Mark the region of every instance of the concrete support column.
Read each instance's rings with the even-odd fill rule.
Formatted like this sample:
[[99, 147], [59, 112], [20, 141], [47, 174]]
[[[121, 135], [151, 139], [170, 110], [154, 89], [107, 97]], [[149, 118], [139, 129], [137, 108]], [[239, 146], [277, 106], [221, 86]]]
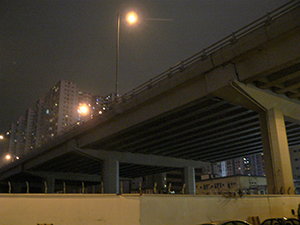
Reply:
[[53, 176], [49, 176], [45, 178], [45, 183], [46, 181], [45, 185], [47, 186], [47, 193], [55, 193], [55, 178]]
[[195, 171], [194, 167], [185, 167], [184, 170], [184, 181], [186, 185], [186, 191], [184, 191], [188, 194], [196, 194], [195, 176]]
[[103, 170], [103, 179], [104, 193], [114, 193], [119, 194], [119, 161], [115, 159], [106, 159], [105, 161], [104, 159]]
[[16, 183], [12, 183], [12, 192], [15, 193], [22, 193], [22, 189], [24, 189], [21, 187], [24, 187], [25, 181], [24, 183], [22, 182], [14, 182]]
[[260, 113], [260, 118], [262, 139], [264, 155], [265, 167], [267, 179], [268, 193], [271, 194], [284, 194], [293, 193], [294, 189], [290, 156], [287, 138], [283, 113], [279, 109], [273, 108], [266, 112]]

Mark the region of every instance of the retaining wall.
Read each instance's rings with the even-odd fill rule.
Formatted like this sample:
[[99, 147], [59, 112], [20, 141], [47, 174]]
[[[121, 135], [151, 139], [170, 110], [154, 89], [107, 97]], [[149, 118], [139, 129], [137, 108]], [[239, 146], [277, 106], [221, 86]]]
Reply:
[[193, 225], [206, 222], [213, 220], [236, 219], [246, 220], [251, 216], [258, 216], [261, 221], [270, 217], [293, 217], [291, 210], [293, 209], [297, 212], [298, 204], [300, 204], [300, 196], [296, 195], [268, 195], [235, 197], [188, 195], [126, 195], [92, 194], [0, 194], [0, 225], [7, 225], [22, 224], [31, 225], [43, 224], [64, 225], [98, 225], [102, 224], [119, 225], [139, 225]]

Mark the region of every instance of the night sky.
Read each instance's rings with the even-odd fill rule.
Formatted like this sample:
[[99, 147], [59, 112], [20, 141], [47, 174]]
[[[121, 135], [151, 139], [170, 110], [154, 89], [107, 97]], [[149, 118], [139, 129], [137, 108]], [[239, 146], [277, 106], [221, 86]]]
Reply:
[[[73, 81], [83, 90], [96, 94], [105, 95], [114, 92], [115, 84], [117, 12], [125, 15], [128, 11], [134, 10], [139, 16], [139, 22], [130, 28], [125, 22], [125, 18], [121, 18], [120, 41], [120, 64], [119, 93], [123, 94], [153, 77], [166, 70], [173, 65], [189, 57], [228, 35], [288, 2], [287, 0], [144, 0], [135, 1], [125, 0], [117, 1], [113, 0], [0, 0], [0, 135], [9, 129], [11, 123], [16, 121], [20, 115], [24, 115], [27, 108], [34, 108], [37, 100], [45, 95], [47, 91], [61, 79]], [[155, 17], [159, 20], [148, 20]]]

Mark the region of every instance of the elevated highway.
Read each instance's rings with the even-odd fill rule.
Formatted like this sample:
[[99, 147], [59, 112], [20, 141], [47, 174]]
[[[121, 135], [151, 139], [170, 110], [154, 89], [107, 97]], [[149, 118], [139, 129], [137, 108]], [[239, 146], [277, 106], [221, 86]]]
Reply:
[[55, 191], [55, 179], [87, 180], [93, 182], [103, 181], [105, 193], [119, 193], [119, 178], [133, 178], [180, 168], [184, 170], [187, 193], [195, 193], [195, 169], [207, 166], [211, 163], [251, 154], [264, 153], [269, 193], [289, 193], [293, 188], [293, 184], [289, 148], [300, 144], [299, 112], [300, 108], [300, 5], [298, 0], [290, 3], [245, 27], [186, 60], [180, 63], [121, 97], [112, 106], [111, 110], [57, 137], [51, 142], [0, 170], [0, 181], [21, 180], [46, 180], [51, 193]]

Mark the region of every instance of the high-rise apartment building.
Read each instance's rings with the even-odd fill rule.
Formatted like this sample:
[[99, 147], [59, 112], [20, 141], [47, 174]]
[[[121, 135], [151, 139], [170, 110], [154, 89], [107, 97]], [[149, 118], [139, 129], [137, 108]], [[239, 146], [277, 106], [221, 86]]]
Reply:
[[20, 116], [16, 123], [11, 124], [11, 126], [9, 138], [9, 146], [8, 150], [11, 155], [14, 156], [19, 156], [24, 155], [25, 144], [26, 140], [26, 120], [25, 116]]
[[44, 138], [43, 133], [43, 126], [45, 118], [45, 113], [46, 111], [44, 105], [45, 105], [45, 101], [44, 98], [42, 98], [38, 100], [36, 104], [36, 116], [35, 131], [35, 140], [34, 147], [36, 148], [41, 147], [43, 138]]
[[263, 176], [265, 175], [265, 170], [264, 165], [263, 154], [254, 154], [256, 155], [251, 155], [237, 158], [220, 162], [216, 163], [214, 163], [211, 167], [211, 169], [207, 167], [207, 173], [213, 174], [216, 177], [221, 177], [239, 175]]
[[12, 123], [10, 128], [9, 137], [9, 147], [8, 149], [9, 153], [14, 155], [16, 153], [17, 137], [18, 131], [17, 133], [18, 126], [17, 128], [17, 123]]
[[[36, 110], [28, 109], [25, 116], [21, 116], [17, 122], [11, 126], [10, 133], [9, 152], [15, 156], [21, 156], [31, 151], [32, 149], [40, 147], [45, 143], [52, 139], [56, 136], [63, 133], [72, 127], [80, 124], [87, 120], [91, 119], [93, 114], [92, 111], [93, 104], [92, 103], [92, 96], [90, 92], [79, 91], [77, 85], [71, 81], [60, 80], [57, 84], [52, 87], [45, 96], [37, 101], [36, 106]], [[98, 96], [97, 100], [103, 99]]]
[[17, 122], [17, 131], [16, 140], [17, 140], [16, 144], [15, 155], [18, 156], [24, 155], [24, 151], [26, 138], [26, 120], [25, 116], [20, 116], [18, 121]]
[[300, 192], [300, 146], [290, 147], [290, 154], [292, 169], [294, 184], [297, 191], [296, 191], [298, 195]]
[[30, 108], [28, 110], [27, 108], [26, 115], [25, 120], [26, 120], [25, 136], [24, 150], [22, 153], [22, 155], [24, 155], [31, 151], [34, 147], [35, 145], [35, 133], [36, 115], [36, 111]]
[[44, 117], [43, 126], [42, 130], [43, 142], [50, 140], [55, 136], [61, 133], [66, 129], [72, 125], [76, 124], [78, 119], [77, 117], [78, 113], [78, 89], [76, 84], [69, 81], [62, 80], [52, 87], [45, 97], [44, 108]]

